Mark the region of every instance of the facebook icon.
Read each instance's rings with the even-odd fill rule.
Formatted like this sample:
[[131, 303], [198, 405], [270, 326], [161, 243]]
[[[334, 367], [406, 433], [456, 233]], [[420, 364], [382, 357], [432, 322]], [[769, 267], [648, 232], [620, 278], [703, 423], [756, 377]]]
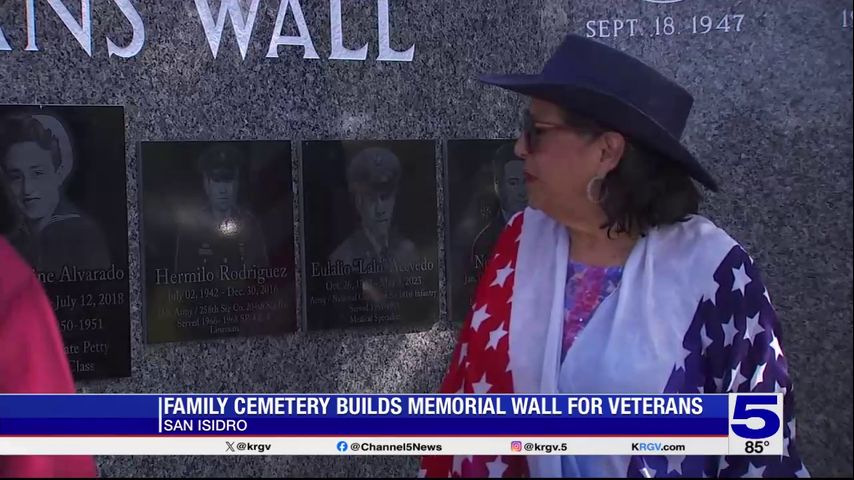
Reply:
[[340, 452], [345, 452], [348, 450], [348, 446], [347, 442], [343, 441], [339, 441], [337, 444], [337, 450]]

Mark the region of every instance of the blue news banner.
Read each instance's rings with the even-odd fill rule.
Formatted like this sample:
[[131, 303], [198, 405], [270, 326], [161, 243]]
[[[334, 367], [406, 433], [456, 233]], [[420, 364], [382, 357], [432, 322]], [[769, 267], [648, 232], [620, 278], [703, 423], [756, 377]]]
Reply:
[[[238, 453], [233, 446], [251, 444], [240, 440], [266, 439], [267, 443], [246, 453], [281, 454], [517, 454], [628, 454], [639, 451], [682, 454], [782, 454], [782, 396], [778, 394], [683, 395], [345, 395], [308, 394], [278, 395], [231, 394], [151, 395], [77, 394], [73, 395], [0, 395], [0, 454], [42, 453], [145, 454], [215, 454]], [[397, 448], [372, 449], [375, 444], [397, 444]], [[433, 442], [434, 448], [425, 450], [424, 442]]]

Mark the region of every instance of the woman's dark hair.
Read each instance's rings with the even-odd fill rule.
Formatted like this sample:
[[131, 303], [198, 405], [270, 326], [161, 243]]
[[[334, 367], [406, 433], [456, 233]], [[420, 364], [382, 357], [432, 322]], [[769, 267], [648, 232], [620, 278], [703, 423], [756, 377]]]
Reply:
[[[599, 202], [608, 220], [601, 226], [611, 233], [634, 233], [645, 234], [650, 228], [685, 221], [689, 215], [697, 213], [702, 196], [688, 172], [678, 164], [626, 137], [626, 146], [624, 154], [618, 165], [603, 178], [599, 191]], [[581, 132], [595, 137], [612, 130], [587, 118], [564, 112], [564, 119], [567, 125]]]

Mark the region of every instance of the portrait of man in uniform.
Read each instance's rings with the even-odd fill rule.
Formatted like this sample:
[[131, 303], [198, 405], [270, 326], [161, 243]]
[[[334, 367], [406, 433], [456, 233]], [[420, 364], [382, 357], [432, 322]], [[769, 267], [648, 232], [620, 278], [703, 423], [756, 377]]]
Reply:
[[492, 209], [493, 213], [486, 224], [477, 234], [472, 244], [471, 259], [484, 259], [484, 256], [489, 255], [498, 237], [508, 221], [514, 214], [524, 209], [527, 204], [527, 195], [524, 176], [524, 161], [515, 155], [512, 142], [508, 142], [497, 149], [491, 157], [492, 173], [492, 184], [496, 207]]
[[[5, 230], [5, 237], [32, 269], [47, 297], [59, 326], [69, 367], [75, 380], [130, 376], [130, 306], [129, 301], [126, 145], [124, 108], [112, 105], [0, 105], [0, 194], [12, 213]], [[5, 265], [0, 265], [0, 276], [4, 273]]]
[[480, 139], [450, 140], [447, 145], [449, 221], [448, 274], [450, 293], [450, 315], [453, 322], [463, 322], [470, 309], [470, 299], [497, 240], [510, 218], [527, 206], [527, 195], [524, 177], [524, 161], [515, 155], [513, 140]]
[[439, 307], [438, 292], [439, 238], [437, 228], [438, 209], [436, 179], [436, 142], [423, 140], [323, 140], [303, 142], [301, 146], [302, 162], [304, 249], [306, 323], [308, 330], [376, 325], [419, 329], [435, 321]]
[[144, 255], [141, 260], [144, 271], [146, 340], [153, 343], [225, 337], [275, 334], [296, 329], [293, 264], [293, 201], [291, 143], [284, 141], [157, 141], [140, 143], [141, 230]]
[[65, 190], [78, 161], [73, 146], [73, 138], [61, 117], [49, 112], [11, 113], [0, 120], [0, 170], [21, 214], [23, 220], [8, 238], [25, 259], [39, 272], [61, 273], [64, 267], [75, 267], [86, 270], [109, 268], [111, 263], [110, 252], [104, 235], [98, 223], [69, 199]]
[[230, 144], [215, 144], [202, 151], [197, 160], [197, 166], [205, 197], [202, 208], [195, 215], [180, 219], [176, 242], [174, 267], [176, 272], [192, 272], [204, 266], [211, 271], [226, 265], [229, 269], [239, 269], [243, 267], [263, 267], [268, 265], [268, 256], [262, 229], [253, 214], [247, 209], [240, 206], [238, 200], [241, 181], [241, 169], [245, 168], [246, 160], [242, 151]]
[[359, 225], [346, 239], [336, 247], [328, 259], [332, 262], [340, 261], [350, 265], [359, 258], [364, 262], [393, 260], [400, 264], [410, 264], [418, 261], [418, 254], [414, 243], [400, 234], [393, 226], [393, 218], [401, 174], [401, 164], [396, 155], [388, 149], [377, 147], [370, 147], [356, 153], [347, 164], [346, 177], [348, 190], [359, 219]]

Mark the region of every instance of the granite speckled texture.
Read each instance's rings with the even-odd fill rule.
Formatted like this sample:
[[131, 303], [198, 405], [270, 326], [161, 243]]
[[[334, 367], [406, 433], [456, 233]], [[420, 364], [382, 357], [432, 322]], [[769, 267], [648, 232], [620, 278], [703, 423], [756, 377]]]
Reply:
[[[851, 475], [852, 419], [852, 257], [852, 30], [843, 28], [842, 11], [852, 3], [827, 1], [684, 1], [666, 6], [630, 0], [603, 3], [590, 0], [570, 2], [571, 31], [586, 34], [589, 20], [637, 18], [636, 27], [646, 29], [641, 35], [601, 38], [606, 43], [623, 48], [661, 69], [689, 89], [695, 96], [694, 110], [686, 130], [686, 142], [719, 181], [723, 191], [709, 197], [703, 212], [739, 240], [758, 263], [783, 326], [783, 344], [793, 375], [798, 416], [798, 440], [804, 460], [812, 475]], [[710, 16], [717, 27], [724, 15], [744, 15], [739, 32], [724, 25], [705, 34], [694, 34], [694, 17]], [[674, 35], [663, 35], [666, 16], [674, 19]], [[660, 35], [655, 35], [655, 17], [659, 17]]]
[[[410, 63], [377, 62], [376, 1], [342, 2], [345, 45], [354, 48], [369, 43], [367, 62], [329, 61], [329, 1], [303, 0], [301, 4], [320, 60], [303, 60], [301, 47], [279, 47], [280, 58], [265, 58], [279, 2], [262, 0], [246, 59], [242, 60], [229, 22], [216, 59], [212, 57], [192, 0], [134, 2], [146, 25], [145, 48], [131, 60], [107, 56], [105, 34], [121, 46], [131, 39], [127, 22], [112, 2], [93, 1], [93, 57], [88, 57], [45, 2], [36, 2], [40, 52], [27, 52], [23, 1], [6, 1], [0, 8], [0, 26], [14, 51], [0, 53], [0, 103], [115, 104], [126, 106], [132, 314], [132, 378], [81, 383], [84, 392], [427, 392], [436, 389], [457, 335], [443, 317], [430, 332], [404, 335], [382, 330], [337, 331], [149, 346], [144, 344], [140, 306], [136, 144], [143, 140], [398, 138], [499, 138], [515, 134], [522, 100], [499, 90], [480, 86], [473, 77], [480, 72], [535, 71], [567, 31], [585, 34], [588, 20], [637, 18], [645, 34], [601, 39], [635, 54], [682, 82], [697, 98], [685, 140], [720, 181], [724, 192], [711, 196], [703, 211], [743, 243], [760, 265], [784, 326], [784, 344], [795, 380], [799, 415], [798, 435], [805, 462], [814, 475], [852, 475], [852, 411], [852, 34], [842, 24], [842, 10], [852, 8], [850, 1], [687, 0], [664, 6], [641, 0], [549, 0], [498, 2], [390, 0], [392, 46], [400, 51], [415, 43], [415, 60]], [[413, 476], [418, 466], [415, 457], [104, 457], [99, 459], [103, 476]], [[723, 14], [744, 15], [739, 32], [716, 29], [705, 35], [689, 33], [692, 16], [721, 18]], [[678, 19], [679, 35], [654, 35], [654, 17]], [[72, 13], [79, 13], [79, 2], [65, 1]], [[284, 29], [295, 33], [290, 13]]]

